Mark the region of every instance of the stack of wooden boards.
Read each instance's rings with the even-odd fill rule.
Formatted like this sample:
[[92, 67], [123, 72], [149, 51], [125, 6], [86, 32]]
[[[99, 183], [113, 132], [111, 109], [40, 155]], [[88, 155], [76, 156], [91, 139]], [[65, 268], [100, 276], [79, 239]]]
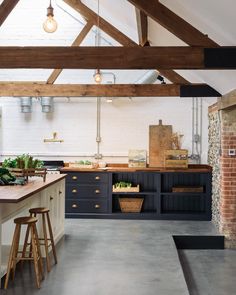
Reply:
[[149, 128], [149, 167], [154, 167], [177, 168], [188, 168], [188, 150], [172, 150], [172, 135], [173, 137], [172, 125], [163, 125], [161, 120], [159, 120], [159, 125], [150, 125]]

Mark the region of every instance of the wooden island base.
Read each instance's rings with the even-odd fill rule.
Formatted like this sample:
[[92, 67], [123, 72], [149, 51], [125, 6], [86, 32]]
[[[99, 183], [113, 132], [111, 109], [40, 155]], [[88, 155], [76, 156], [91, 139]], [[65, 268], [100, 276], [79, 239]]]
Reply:
[[[14, 228], [14, 224], [13, 219], [22, 216], [29, 216], [29, 208], [40, 207], [48, 207], [50, 210], [50, 216], [54, 238], [56, 243], [61, 239], [64, 234], [64, 224], [65, 202], [65, 177], [64, 173], [59, 175], [47, 175], [45, 183], [41, 178], [30, 178], [28, 184], [21, 186], [18, 185], [14, 186], [1, 186], [0, 189], [0, 268], [0, 279], [5, 275], [10, 247], [11, 246]], [[39, 229], [39, 233], [41, 233], [41, 221], [39, 221], [37, 225]], [[23, 234], [20, 244], [23, 244]]]

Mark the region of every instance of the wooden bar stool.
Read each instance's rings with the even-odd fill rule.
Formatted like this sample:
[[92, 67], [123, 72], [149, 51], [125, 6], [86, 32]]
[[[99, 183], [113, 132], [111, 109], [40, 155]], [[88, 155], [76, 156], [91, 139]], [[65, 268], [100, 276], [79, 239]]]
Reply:
[[[39, 214], [42, 215], [42, 224], [43, 234], [43, 238], [39, 238], [40, 244], [40, 245], [44, 246], [46, 258], [47, 270], [49, 273], [51, 269], [51, 267], [49, 252], [49, 247], [51, 246], [54, 258], [55, 264], [57, 264], [57, 258], [55, 246], [52, 229], [50, 219], [49, 212], [51, 211], [47, 208], [43, 207], [38, 207], [40, 208], [33, 208], [29, 210], [31, 216], [35, 217]], [[48, 231], [47, 233], [47, 229], [48, 227]], [[47, 227], [46, 225], [47, 222]], [[49, 238], [48, 236], [49, 233]]]
[[[16, 224], [15, 228], [9, 257], [6, 277], [4, 287], [4, 289], [7, 289], [10, 275], [12, 270], [12, 277], [14, 280], [16, 265], [17, 261], [33, 260], [36, 279], [36, 286], [40, 289], [40, 281], [44, 278], [43, 273], [43, 267], [41, 254], [40, 247], [37, 230], [36, 226], [37, 218], [30, 216], [25, 217], [21, 217], [14, 219], [14, 223]], [[19, 246], [21, 230], [21, 225], [27, 225], [26, 234], [23, 249], [23, 251], [19, 251]], [[31, 250], [27, 252], [27, 245], [30, 245]], [[21, 256], [17, 257], [20, 252]], [[28, 241], [30, 235], [30, 243]]]

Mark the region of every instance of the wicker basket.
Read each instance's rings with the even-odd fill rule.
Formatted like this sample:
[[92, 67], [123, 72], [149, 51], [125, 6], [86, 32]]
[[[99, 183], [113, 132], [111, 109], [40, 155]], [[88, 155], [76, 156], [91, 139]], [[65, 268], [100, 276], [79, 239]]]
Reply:
[[135, 197], [121, 198], [120, 196], [119, 200], [120, 208], [121, 208], [121, 212], [126, 213], [139, 213], [141, 210], [144, 198], [133, 198]]

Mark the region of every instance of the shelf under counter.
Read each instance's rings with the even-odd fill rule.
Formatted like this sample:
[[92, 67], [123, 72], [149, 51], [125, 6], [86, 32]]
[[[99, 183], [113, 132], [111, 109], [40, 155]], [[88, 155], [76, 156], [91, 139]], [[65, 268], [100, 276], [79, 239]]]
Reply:
[[205, 195], [206, 197], [207, 193], [203, 192], [162, 192], [159, 194], [164, 196], [166, 195], [181, 196], [199, 196], [197, 195], [203, 196]]
[[154, 191], [149, 191], [147, 192], [112, 192], [112, 195], [124, 195], [122, 196], [127, 195], [133, 196], [138, 195], [154, 195], [158, 192]]

